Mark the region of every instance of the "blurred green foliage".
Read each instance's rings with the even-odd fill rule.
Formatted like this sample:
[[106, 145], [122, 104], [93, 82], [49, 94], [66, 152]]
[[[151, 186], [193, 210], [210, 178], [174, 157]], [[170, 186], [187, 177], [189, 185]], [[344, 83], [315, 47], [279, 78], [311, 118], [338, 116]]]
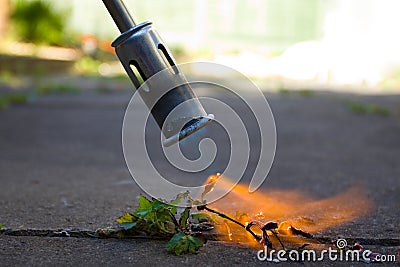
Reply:
[[15, 3], [11, 16], [11, 18], [17, 38], [23, 41], [41, 44], [61, 45], [63, 42], [63, 33], [65, 29], [64, 21], [65, 21], [68, 12], [56, 10], [49, 4], [39, 0], [32, 1], [18, 0]]
[[300, 95], [307, 96], [311, 96], [315, 94], [315, 91], [308, 89], [299, 89], [298, 92]]
[[19, 85], [20, 84], [20, 80], [10, 71], [6, 69], [2, 69], [0, 72], [0, 84], [5, 84], [9, 86]]
[[4, 109], [11, 105], [12, 104], [24, 104], [28, 102], [29, 98], [27, 94], [25, 93], [12, 93], [14, 94], [9, 94], [1, 96], [0, 97], [0, 109]]
[[50, 84], [48, 85], [43, 85], [38, 87], [36, 91], [36, 93], [39, 95], [54, 94], [61, 94], [72, 93], [77, 94], [75, 93], [80, 93], [80, 89], [78, 86], [71, 84]]
[[86, 57], [83, 57], [77, 61], [76, 61], [74, 66], [76, 70], [80, 73], [88, 75], [98, 75], [99, 73], [99, 66], [103, 63], [99, 60], [97, 60], [92, 58], [88, 56], [84, 56]]
[[278, 93], [283, 94], [298, 94], [302, 96], [308, 96], [306, 97], [313, 96], [315, 93], [316, 92], [310, 89], [305, 88], [301, 89], [288, 89], [282, 86], [277, 89], [277, 91]]
[[371, 104], [373, 105], [364, 104], [356, 102], [357, 103], [350, 103], [350, 110], [355, 113], [360, 114], [371, 114], [383, 116], [387, 116], [390, 115], [390, 111], [386, 108], [377, 105]]

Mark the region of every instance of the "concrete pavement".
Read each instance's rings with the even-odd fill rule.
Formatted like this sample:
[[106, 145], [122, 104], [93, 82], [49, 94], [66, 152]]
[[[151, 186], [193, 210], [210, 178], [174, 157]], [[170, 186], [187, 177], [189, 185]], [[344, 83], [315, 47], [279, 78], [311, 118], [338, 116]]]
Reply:
[[[128, 90], [114, 90], [103, 92], [92, 90], [84, 90], [79, 94], [53, 95], [43, 96], [25, 105], [16, 105], [0, 111], [0, 223], [11, 229], [95, 229], [113, 224], [115, 219], [126, 211], [131, 211], [140, 191], [131, 178], [123, 159], [121, 144], [121, 127], [125, 108], [132, 92]], [[298, 190], [317, 199], [323, 199], [347, 190], [351, 185], [358, 184], [373, 204], [373, 210], [365, 216], [326, 230], [322, 234], [334, 238], [341, 236], [371, 240], [373, 248], [382, 253], [395, 253], [399, 251], [400, 171], [400, 96], [373, 96], [322, 92], [309, 95], [294, 93], [266, 93], [276, 120], [278, 139], [276, 158], [268, 179], [263, 185], [263, 190]], [[215, 265], [227, 265], [258, 264], [255, 251], [237, 244], [211, 242], [197, 255], [178, 257], [166, 254], [163, 241], [149, 240], [107, 240], [74, 238], [18, 237], [0, 235], [0, 265], [101, 265], [164, 264], [169, 266], [186, 264]], [[351, 109], [352, 103], [372, 103], [383, 107], [391, 113], [388, 117], [377, 114], [358, 114]], [[236, 100], [214, 91], [212, 95], [235, 105]], [[154, 136], [160, 135], [154, 129]], [[384, 241], [392, 240], [390, 244]]]

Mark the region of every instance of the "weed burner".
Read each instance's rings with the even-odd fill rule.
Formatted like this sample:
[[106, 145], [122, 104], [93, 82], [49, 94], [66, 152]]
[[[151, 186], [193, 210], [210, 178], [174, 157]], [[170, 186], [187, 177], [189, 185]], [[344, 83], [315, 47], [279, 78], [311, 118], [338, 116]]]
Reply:
[[[142, 85], [148, 89], [138, 91], [141, 97], [151, 111], [152, 115], [160, 128], [165, 137], [164, 146], [169, 146], [181, 140], [195, 132], [206, 125], [213, 120], [214, 116], [211, 114], [207, 114], [182, 73], [176, 65], [175, 61], [164, 43], [150, 22], [144, 22], [137, 25], [130, 15], [122, 0], [102, 0], [106, 7], [121, 33], [121, 34], [112, 44], [120, 61], [136, 89], [139, 89]], [[165, 92], [161, 89], [165, 84], [151, 84], [151, 77], [162, 70], [162, 80], [175, 86], [172, 89]], [[179, 106], [179, 112], [172, 111]], [[150, 79], [147, 85], [142, 83]]]

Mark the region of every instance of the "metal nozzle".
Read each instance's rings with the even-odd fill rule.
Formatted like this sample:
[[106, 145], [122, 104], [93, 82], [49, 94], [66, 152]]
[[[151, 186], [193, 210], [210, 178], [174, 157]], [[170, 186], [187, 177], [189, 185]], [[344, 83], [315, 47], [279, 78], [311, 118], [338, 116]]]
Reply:
[[[137, 89], [144, 83], [140, 80], [146, 81], [156, 74], [161, 72], [163, 76], [162, 79], [164, 84], [153, 84], [149, 82], [147, 90], [139, 90], [139, 94], [151, 111], [154, 118], [165, 136], [164, 146], [169, 146], [181, 140], [195, 132], [206, 125], [213, 120], [214, 116], [207, 114], [188, 83], [186, 79], [177, 66], [171, 54], [150, 22], [144, 22], [136, 25], [125, 6], [121, 0], [102, 0], [122, 33], [112, 44], [126, 72]], [[170, 81], [174, 85], [172, 89], [165, 92], [161, 88]], [[180, 112], [174, 113], [173, 111], [180, 105]], [[172, 71], [162, 71], [169, 68]], [[168, 116], [171, 112], [172, 116]]]
[[163, 143], [164, 146], [168, 147], [191, 135], [193, 133], [199, 130], [205, 126], [209, 123], [214, 119], [214, 114], [210, 114], [206, 116], [199, 119], [194, 119], [185, 125], [182, 130], [178, 133], [166, 139]]
[[134, 21], [123, 2], [120, 0], [103, 0], [103, 2], [113, 19], [121, 33], [125, 32], [131, 28], [136, 25]]

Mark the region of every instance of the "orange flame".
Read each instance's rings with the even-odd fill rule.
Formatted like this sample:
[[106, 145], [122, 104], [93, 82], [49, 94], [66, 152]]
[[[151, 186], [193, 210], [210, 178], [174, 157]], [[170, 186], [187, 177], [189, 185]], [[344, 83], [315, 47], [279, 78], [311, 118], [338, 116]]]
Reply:
[[[346, 191], [336, 195], [323, 199], [310, 198], [310, 194], [294, 190], [275, 190], [259, 191], [252, 193], [248, 192], [247, 186], [243, 185], [236, 185], [230, 193], [221, 199], [208, 206], [228, 214], [234, 214], [238, 212], [244, 213], [248, 215], [244, 222], [244, 224], [252, 219], [263, 221], [272, 221], [281, 222], [280, 226], [282, 231], [288, 228], [292, 225], [305, 231], [313, 233], [329, 228], [343, 224], [365, 215], [371, 210], [372, 206], [371, 202], [360, 187], [353, 186]], [[223, 186], [232, 186], [223, 179]], [[215, 181], [215, 177], [211, 177], [209, 181]]]

